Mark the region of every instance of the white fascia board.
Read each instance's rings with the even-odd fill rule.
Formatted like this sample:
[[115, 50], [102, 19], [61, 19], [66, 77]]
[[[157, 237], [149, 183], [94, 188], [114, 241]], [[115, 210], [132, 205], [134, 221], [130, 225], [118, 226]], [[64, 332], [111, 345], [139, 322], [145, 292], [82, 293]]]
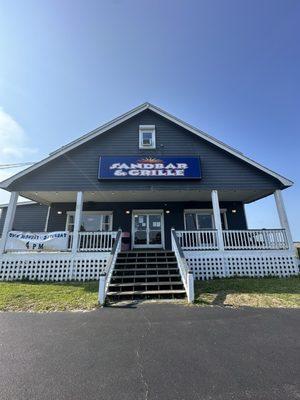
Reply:
[[[39, 204], [35, 201], [31, 201], [31, 200], [29, 201], [25, 201], [17, 203], [16, 206], [22, 206], [26, 205]], [[6, 204], [0, 204], [0, 208], [4, 208], [8, 207], [9, 203], [4, 203]]]
[[46, 158], [0, 183], [0, 188], [5, 189], [14, 181], [29, 173], [47, 163], [79, 146], [127, 120], [147, 109], [148, 109], [156, 113], [200, 137], [249, 164], [255, 167], [278, 180], [285, 186], [289, 186], [293, 185], [293, 182], [256, 162], [237, 150], [236, 150], [202, 131], [190, 125], [159, 108], [149, 103], [143, 103], [143, 104], [120, 116], [75, 140], [53, 152]]

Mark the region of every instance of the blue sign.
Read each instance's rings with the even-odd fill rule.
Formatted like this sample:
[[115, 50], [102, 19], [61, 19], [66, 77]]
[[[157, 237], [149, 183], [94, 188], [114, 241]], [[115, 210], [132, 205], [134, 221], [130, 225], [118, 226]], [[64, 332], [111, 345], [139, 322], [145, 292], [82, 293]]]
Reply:
[[133, 157], [111, 156], [101, 156], [99, 162], [98, 179], [170, 179], [201, 179], [201, 172], [200, 159], [196, 157], [156, 157], [158, 158], [138, 156]]

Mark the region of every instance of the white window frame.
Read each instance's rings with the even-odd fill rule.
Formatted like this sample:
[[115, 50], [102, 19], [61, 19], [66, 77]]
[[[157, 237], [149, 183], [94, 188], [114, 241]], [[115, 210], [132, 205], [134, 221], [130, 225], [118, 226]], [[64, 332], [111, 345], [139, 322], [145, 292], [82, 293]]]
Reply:
[[[185, 209], [184, 212], [184, 228], [186, 231], [186, 214], [194, 213], [195, 214], [206, 214], [204, 215], [210, 214], [212, 217], [212, 223], [213, 229], [217, 229], [215, 227], [214, 215], [213, 214], [213, 209]], [[220, 209], [220, 213], [224, 215], [224, 221], [225, 229], [228, 230], [227, 213], [227, 209], [223, 209]]]
[[[111, 216], [110, 221], [109, 231], [112, 231], [113, 221], [113, 211], [82, 211], [82, 216], [85, 215], [109, 215]], [[67, 211], [67, 215], [66, 222], [65, 230], [68, 231], [69, 226], [69, 222], [70, 216], [75, 216], [75, 211]], [[101, 227], [103, 222], [104, 221], [101, 221]]]
[[[156, 136], [155, 125], [140, 125], [139, 128], [139, 149], [155, 149], [156, 147]], [[151, 133], [152, 135], [152, 145], [145, 145], [143, 142], [143, 133]]]

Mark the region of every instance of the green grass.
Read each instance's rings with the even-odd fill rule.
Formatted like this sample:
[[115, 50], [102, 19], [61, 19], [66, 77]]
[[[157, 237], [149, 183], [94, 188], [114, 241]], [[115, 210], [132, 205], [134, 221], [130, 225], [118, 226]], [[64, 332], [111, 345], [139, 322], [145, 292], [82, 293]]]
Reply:
[[92, 282], [82, 283], [78, 282], [62, 283], [21, 282], [0, 282], [0, 311], [18, 311], [41, 312], [77, 310], [92, 310], [98, 306], [98, 282]]
[[[300, 277], [293, 277], [291, 278], [237, 278], [217, 279], [209, 281], [195, 281], [195, 304], [203, 306], [226, 306], [239, 307], [243, 306], [254, 307], [278, 307], [295, 308], [300, 307]], [[98, 282], [91, 282], [81, 283], [79, 282], [53, 283], [27, 282], [0, 282], [0, 311], [17, 311], [40, 312], [63, 311], [90, 310], [97, 308]]]
[[217, 279], [209, 281], [195, 281], [195, 304], [206, 306], [207, 305], [217, 305], [237, 307], [245, 306], [252, 307], [264, 307], [269, 308], [271, 307], [300, 308], [300, 277], [280, 278], [237, 278]]

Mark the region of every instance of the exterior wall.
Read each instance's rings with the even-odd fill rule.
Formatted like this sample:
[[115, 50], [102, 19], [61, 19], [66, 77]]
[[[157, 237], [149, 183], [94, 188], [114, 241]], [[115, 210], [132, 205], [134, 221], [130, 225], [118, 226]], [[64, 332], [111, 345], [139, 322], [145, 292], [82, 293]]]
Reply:
[[[13, 227], [13, 230], [27, 231], [40, 232], [44, 231], [47, 215], [48, 210], [48, 206], [39, 204], [28, 204], [24, 205], [18, 205], [16, 211]], [[0, 218], [0, 234], [2, 234], [3, 227], [7, 211], [7, 207], [3, 207]]]
[[[178, 230], [184, 230], [184, 209], [203, 209], [212, 208], [211, 203], [195, 202], [187, 202], [149, 203], [93, 203], [89, 202], [84, 204], [83, 211], [113, 211], [113, 230], [117, 230], [119, 227], [125, 232], [131, 232], [131, 226], [132, 214], [126, 214], [126, 210], [153, 209], [157, 209], [170, 210], [169, 214], [164, 213], [165, 245], [167, 249], [171, 249], [171, 243], [170, 232], [172, 227]], [[66, 226], [67, 211], [75, 211], [75, 203], [56, 203], [51, 206], [48, 224], [48, 231], [64, 230]], [[229, 229], [247, 229], [246, 220], [243, 205], [242, 203], [221, 202], [219, 207], [228, 209], [226, 214]], [[237, 209], [236, 213], [231, 212], [232, 209]], [[62, 211], [62, 214], [58, 214], [58, 211]]]
[[[259, 189], [271, 192], [282, 187], [280, 182], [261, 171], [237, 158], [151, 111], [147, 110], [92, 140], [63, 155], [21, 178], [10, 185], [9, 190], [24, 191], [66, 191], [129, 190], [171, 189], [228, 190], [247, 190]], [[201, 180], [162, 181], [156, 180], [146, 181], [98, 181], [97, 176], [99, 155], [148, 156], [160, 157], [165, 156], [181, 156], [188, 155], [201, 157], [203, 177]], [[139, 125], [146, 125], [153, 123], [156, 127], [156, 150], [142, 150], [138, 148]]]

